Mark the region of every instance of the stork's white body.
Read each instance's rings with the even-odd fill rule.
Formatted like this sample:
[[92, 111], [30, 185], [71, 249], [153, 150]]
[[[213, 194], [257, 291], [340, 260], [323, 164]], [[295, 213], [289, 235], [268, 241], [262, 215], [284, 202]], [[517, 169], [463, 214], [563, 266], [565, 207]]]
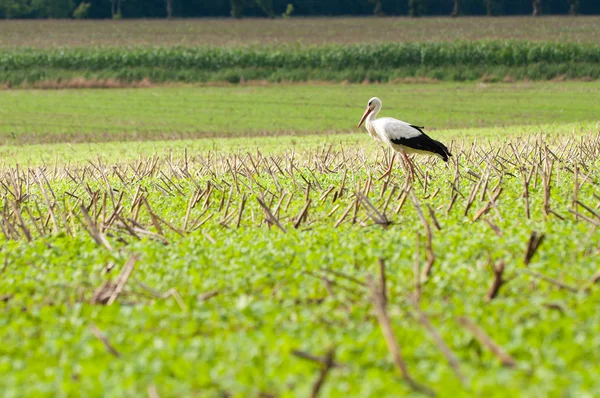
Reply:
[[379, 98], [375, 97], [370, 100], [364, 113], [358, 125], [359, 128], [365, 121], [365, 126], [370, 135], [374, 138], [388, 145], [395, 151], [405, 155], [414, 153], [428, 155], [436, 155], [446, 162], [451, 155], [445, 145], [438, 141], [432, 139], [422, 131], [422, 127], [415, 126], [403, 121], [387, 117], [376, 119], [377, 115], [381, 109], [382, 103]]
[[403, 145], [393, 143], [392, 140], [407, 139], [415, 138], [422, 134], [418, 129], [416, 129], [406, 122], [392, 118], [387, 117], [375, 119], [375, 113], [371, 113], [366, 119], [365, 126], [370, 135], [374, 138], [388, 145], [398, 152], [412, 154], [435, 155], [441, 158], [443, 157], [439, 154], [413, 148]]

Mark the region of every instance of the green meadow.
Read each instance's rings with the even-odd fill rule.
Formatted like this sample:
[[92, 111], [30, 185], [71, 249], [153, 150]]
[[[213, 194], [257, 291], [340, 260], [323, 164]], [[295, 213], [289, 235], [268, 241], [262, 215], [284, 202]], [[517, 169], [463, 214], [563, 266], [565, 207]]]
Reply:
[[254, 135], [277, 135], [354, 132], [368, 100], [378, 95], [383, 101], [382, 115], [394, 117], [424, 126], [428, 129], [449, 129], [520, 125], [537, 125], [559, 123], [593, 122], [598, 120], [598, 113], [594, 103], [600, 103], [600, 84], [596, 82], [563, 82], [559, 83], [510, 83], [496, 84], [474, 83], [350, 85], [298, 85], [166, 87], [138, 89], [14, 90], [0, 91], [0, 142], [7, 144], [47, 143], [60, 141], [77, 142], [128, 140], [155, 140], [175, 138], [231, 137]]
[[[0, 305], [4, 314], [1, 319], [0, 386], [5, 396], [147, 396], [310, 396], [324, 371], [328, 377], [318, 392], [324, 396], [389, 396], [434, 393], [442, 396], [581, 395], [599, 393], [597, 324], [598, 275], [599, 137], [594, 98], [599, 95], [597, 83], [528, 84], [312, 85], [224, 87], [174, 87], [139, 89], [42, 91], [2, 90], [2, 188]], [[447, 166], [437, 159], [416, 157], [417, 175], [411, 183], [398, 159], [390, 176], [379, 180], [392, 155], [354, 126], [372, 94], [384, 98], [384, 114], [431, 126], [430, 134], [448, 144], [454, 156]], [[383, 331], [389, 326], [410, 378], [403, 377], [391, 356]], [[385, 294], [384, 318], [376, 308]]]

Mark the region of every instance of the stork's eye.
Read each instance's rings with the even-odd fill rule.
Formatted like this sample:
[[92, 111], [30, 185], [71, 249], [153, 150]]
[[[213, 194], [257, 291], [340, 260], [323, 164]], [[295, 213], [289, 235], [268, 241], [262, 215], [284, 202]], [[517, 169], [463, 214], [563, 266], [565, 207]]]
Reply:
[[372, 105], [372, 101], [371, 100], [368, 104], [370, 107]]

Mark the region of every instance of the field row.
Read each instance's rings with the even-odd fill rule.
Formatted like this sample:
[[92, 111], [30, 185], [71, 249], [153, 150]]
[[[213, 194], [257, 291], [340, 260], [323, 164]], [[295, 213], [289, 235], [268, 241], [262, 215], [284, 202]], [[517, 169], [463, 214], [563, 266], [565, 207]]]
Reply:
[[[356, 126], [369, 98], [379, 96], [384, 104], [382, 114], [425, 126], [427, 131], [462, 128], [452, 135], [507, 134], [506, 130], [489, 131], [472, 130], [481, 127], [520, 125], [540, 126], [533, 131], [550, 132], [553, 125], [561, 123], [596, 122], [598, 114], [593, 104], [600, 102], [600, 85], [596, 82], [563, 82], [559, 83], [481, 84], [339, 85], [288, 85], [205, 87], [167, 87], [142, 89], [20, 90], [0, 90], [0, 143], [17, 145], [38, 143], [128, 141], [213, 137], [233, 137], [269, 135], [298, 135], [320, 133], [342, 133], [357, 132]], [[297, 138], [298, 146], [305, 138]]]
[[[448, 165], [435, 158], [415, 158], [417, 175], [411, 183], [399, 157], [390, 176], [379, 179], [392, 158], [387, 150], [359, 145], [327, 144], [272, 153], [268, 149], [236, 152], [188, 151], [111, 164], [98, 157], [79, 164], [50, 163], [38, 168], [4, 168], [0, 176], [1, 208], [0, 235], [4, 249], [0, 283], [3, 311], [0, 389], [9, 395], [72, 394], [146, 394], [149, 389], [163, 395], [309, 395], [329, 354], [333, 364], [321, 391], [325, 395], [389, 396], [418, 389], [457, 396], [553, 395], [559, 392], [574, 395], [600, 389], [597, 378], [600, 347], [597, 337], [597, 258], [598, 254], [600, 138], [596, 131], [572, 135], [570, 129], [551, 136], [482, 140], [445, 139], [454, 155]], [[397, 364], [407, 368], [404, 378], [389, 357], [389, 345], [402, 348]]]
[[[258, 204], [246, 207], [246, 197], [254, 197], [267, 214], [267, 223], [286, 230], [277, 219], [292, 220], [296, 229], [302, 222], [288, 213], [288, 209], [310, 208], [311, 202], [323, 212], [315, 217], [313, 222], [323, 221], [345, 206], [335, 202], [345, 196], [346, 191], [355, 193], [353, 204], [344, 215], [354, 208], [353, 225], [356, 221], [360, 204], [368, 217], [362, 221], [364, 226], [369, 218], [382, 220], [398, 186], [385, 195], [386, 190], [392, 186], [391, 177], [382, 185], [374, 183], [373, 178], [389, 164], [391, 154], [379, 147], [347, 146], [324, 143], [318, 151], [295, 148], [265, 157], [259, 149], [229, 155], [225, 152], [210, 151], [205, 154], [169, 154], [165, 159], [156, 155], [123, 163], [104, 164], [100, 155], [96, 160], [88, 159], [85, 166], [46, 163], [43, 167], [20, 170], [19, 166], [6, 168], [3, 173], [4, 205], [3, 231], [7, 239], [33, 238], [36, 231], [42, 236], [61, 231], [72, 234], [83, 226], [91, 229], [92, 236], [100, 230], [109, 230], [114, 222], [125, 226], [118, 231], [140, 238], [126, 225], [129, 219], [135, 228], [150, 230], [150, 225], [160, 232], [170, 230], [178, 234], [194, 231], [220, 212], [219, 225], [226, 227], [235, 219], [238, 226], [249, 219], [241, 217], [244, 209], [254, 209], [244, 214], [251, 217], [251, 224], [256, 225], [255, 211], [260, 210]], [[490, 148], [463, 140], [451, 140], [450, 148], [455, 155], [453, 165], [444, 171], [436, 158], [427, 158], [421, 162], [414, 188], [424, 197], [452, 197], [451, 203], [445, 211], [448, 216], [455, 202], [466, 201], [469, 208], [480, 185], [496, 187], [490, 192], [497, 196], [503, 190], [504, 178], [511, 177], [511, 191], [525, 183], [525, 214], [530, 218], [527, 184], [534, 177], [534, 193], [543, 194], [543, 208], [533, 212], [538, 215], [550, 215], [550, 187], [558, 182], [550, 179], [575, 173], [574, 168], [582, 168], [582, 181], [590, 184], [589, 194], [595, 190], [597, 183], [593, 174], [597, 161], [595, 157], [600, 148], [598, 137], [578, 135], [565, 139], [553, 135], [547, 143], [542, 135], [533, 135], [518, 141], [509, 140]], [[471, 181], [474, 191], [469, 195], [459, 189], [461, 178], [465, 181]], [[453, 173], [453, 182], [448, 186], [441, 184], [440, 174]], [[330, 174], [341, 178], [341, 188], [332, 185], [327, 189]], [[406, 181], [396, 201], [410, 194], [410, 183]], [[367, 199], [370, 193], [379, 193], [374, 208]], [[22, 215], [21, 204], [25, 205], [29, 220], [26, 226]], [[555, 163], [561, 164], [556, 173], [545, 169]], [[310, 198], [313, 191], [322, 193], [318, 201]], [[149, 203], [160, 204], [161, 211], [153, 211]], [[577, 192], [571, 201], [559, 200], [563, 206], [577, 200]], [[480, 200], [485, 203], [490, 199], [483, 191]], [[218, 204], [217, 213], [203, 219]], [[533, 197], [534, 204], [541, 205], [540, 198]], [[200, 209], [198, 217], [194, 217], [192, 209]], [[35, 211], [27, 207], [27, 203], [35, 205]], [[375, 209], [385, 203], [382, 212]], [[370, 191], [380, 185], [381, 191]], [[331, 193], [334, 199], [325, 201]], [[258, 218], [258, 226], [265, 221]], [[91, 219], [99, 225], [90, 225]], [[492, 208], [487, 208], [478, 218]], [[164, 220], [176, 220], [172, 224]]]
[[450, 43], [442, 42], [368, 44], [362, 45], [332, 45], [312, 47], [291, 46], [283, 47], [251, 47], [231, 48], [209, 47], [176, 47], [85, 49], [5, 50], [0, 57], [0, 68], [6, 71], [38, 67], [81, 70], [97, 70], [133, 67], [218, 70], [225, 68], [330, 68], [339, 69], [360, 67], [378, 69], [396, 68], [406, 66], [423, 66], [434, 67], [451, 65], [524, 66], [539, 63], [551, 64], [562, 63], [600, 63], [600, 45], [592, 44], [517, 41], [459, 41]]
[[126, 82], [149, 80], [153, 82], [177, 81], [182, 82], [227, 81], [236, 83], [249, 80], [288, 81], [305, 81], [309, 80], [361, 82], [365, 80], [385, 82], [396, 79], [420, 77], [456, 81], [484, 79], [495, 81], [505, 79], [523, 79], [546, 80], [558, 77], [596, 79], [600, 77], [600, 46], [592, 44], [520, 41], [460, 41], [451, 43], [445, 42], [399, 43], [305, 47], [298, 46], [217, 48], [209, 47], [102, 48], [88, 49], [63, 48], [38, 50], [24, 49], [2, 51], [0, 58], [0, 81], [8, 85], [42, 82], [56, 82], [77, 78], [94, 79], [111, 78]]
[[484, 18], [480, 17], [442, 18], [294, 18], [286, 20], [247, 19], [241, 20], [211, 19], [165, 21], [161, 20], [83, 21], [45, 20], [27, 21], [6, 20], [0, 25], [0, 47], [8, 48], [94, 47], [172, 46], [176, 45], [193, 46], [206, 46], [277, 45], [294, 43], [319, 45], [335, 43], [346, 44], [354, 43], [403, 42], [510, 39], [542, 41], [598, 43], [600, 39], [600, 18], [592, 16], [579, 16], [575, 18], [546, 16], [541, 18], [517, 17]]

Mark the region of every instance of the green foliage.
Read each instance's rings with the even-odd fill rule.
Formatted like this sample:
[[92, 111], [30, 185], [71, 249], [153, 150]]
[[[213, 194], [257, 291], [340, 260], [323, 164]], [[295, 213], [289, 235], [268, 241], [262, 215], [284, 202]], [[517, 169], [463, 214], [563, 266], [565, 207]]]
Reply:
[[[383, 258], [387, 314], [411, 376], [443, 396], [461, 397], [548, 396], [595, 396], [600, 389], [600, 362], [597, 210], [600, 162], [597, 109], [600, 82], [509, 84], [308, 85], [172, 87], [137, 90], [0, 90], [0, 128], [3, 136], [30, 137], [13, 145], [0, 145], [0, 342], [0, 391], [7, 397], [50, 396], [240, 396], [309, 396], [322, 366], [292, 354], [295, 350], [322, 357], [330, 346], [336, 349], [335, 362], [321, 390], [322, 396], [415, 396], [394, 365], [374, 312], [367, 281], [376, 276]], [[391, 154], [355, 124], [372, 95], [383, 98], [383, 114], [426, 125], [428, 135], [449, 145], [454, 156], [448, 165], [435, 158], [415, 157], [417, 176], [410, 197], [404, 191], [406, 174], [398, 157], [390, 176], [380, 180]], [[466, 316], [517, 364], [506, 368], [480, 337], [456, 321]], [[461, 385], [435, 339], [442, 339], [468, 380]], [[485, 300], [498, 265], [505, 265], [504, 284], [492, 301]], [[543, 242], [527, 264], [524, 259], [532, 231], [545, 234]], [[429, 258], [423, 223], [429, 226], [434, 265], [429, 275], [419, 275]], [[210, 139], [163, 141], [172, 133], [203, 133]], [[81, 131], [107, 143], [79, 143]], [[51, 134], [62, 134], [68, 144], [47, 144]], [[374, 209], [392, 223], [384, 226]], [[267, 133], [278, 136], [257, 138], [247, 135]], [[123, 269], [137, 255], [130, 273]], [[418, 291], [418, 308], [409, 300]], [[442, 126], [464, 127], [453, 130], [432, 129]], [[300, 137], [308, 131], [326, 134]]]
[[39, 14], [39, 16], [46, 18], [69, 18], [73, 15], [74, 5], [74, 0], [32, 0], [32, 8], [36, 10]]
[[230, 0], [231, 4], [231, 16], [234, 18], [238, 18], [236, 19], [242, 18], [243, 14], [243, 11], [245, 0]]
[[[448, 167], [437, 159], [416, 158], [423, 184], [412, 185], [432, 234], [433, 268], [428, 277], [415, 276], [414, 265], [423, 268], [426, 261], [423, 223], [412, 201], [401, 193], [406, 177], [397, 161], [390, 179], [376, 180], [385, 169], [382, 148], [364, 132], [349, 138], [334, 135], [252, 140], [199, 140], [183, 143], [145, 142], [143, 157], [135, 145], [114, 143], [81, 153], [90, 145], [30, 146], [20, 150], [51, 157], [42, 167], [4, 170], [2, 207], [20, 209], [21, 223], [16, 211], [4, 210], [0, 232], [1, 266], [0, 391], [9, 396], [125, 396], [213, 396], [309, 396], [321, 366], [292, 354], [295, 349], [318, 357], [334, 346], [339, 365], [331, 369], [321, 392], [325, 396], [415, 396], [394, 366], [373, 309], [366, 280], [377, 275], [379, 259], [384, 259], [388, 316], [411, 376], [443, 396], [593, 396], [600, 388], [600, 342], [598, 335], [600, 287], [587, 283], [598, 270], [598, 228], [573, 214], [573, 185], [579, 185], [578, 201], [594, 207], [599, 174], [597, 126], [573, 132], [573, 125], [473, 130], [476, 140], [463, 139], [460, 131], [429, 133], [453, 147], [455, 164]], [[457, 322], [457, 317], [467, 317], [518, 364], [507, 368], [475, 335]], [[456, 358], [468, 382], [461, 386], [432, 335], [431, 327]], [[554, 162], [550, 205], [556, 215], [543, 215], [545, 162]], [[368, 207], [355, 199], [359, 190], [394, 223], [385, 228], [374, 223]], [[484, 301], [494, 276], [492, 267], [505, 263], [505, 284], [493, 301]], [[545, 239], [528, 265], [523, 260], [531, 231], [545, 234]], [[113, 250], [96, 244], [81, 212], [86, 209]], [[530, 219], [525, 218], [523, 183], [530, 169]], [[420, 308], [432, 326], [425, 328], [409, 298], [418, 288]], [[287, 232], [277, 229], [258, 202], [260, 194]], [[111, 305], [96, 298], [118, 283], [120, 289]], [[135, 255], [140, 256], [128, 277], [123, 277], [124, 264]], [[59, 233], [52, 233], [51, 208], [55, 213]], [[160, 219], [157, 229], [146, 207], [145, 202]], [[23, 162], [19, 156], [2, 156], [6, 163]], [[306, 220], [294, 227], [308, 201]], [[30, 243], [23, 237], [26, 227], [33, 237]], [[65, 168], [65, 157], [77, 157]], [[18, 202], [9, 192], [24, 194]], [[41, 237], [36, 227], [49, 231]], [[596, 216], [579, 207], [590, 219]], [[579, 167], [579, 181], [572, 171]], [[342, 219], [344, 209], [353, 210]]]
[[293, 4], [289, 3], [288, 2], [286, 9], [286, 10], [283, 14], [282, 12], [282, 17], [285, 19], [290, 18], [294, 10], [294, 8]]
[[580, 11], [580, 0], [568, 0], [569, 4], [569, 15], [578, 15]]
[[223, 48], [193, 47], [153, 48], [108, 48], [88, 49], [60, 48], [43, 50], [21, 49], [3, 51], [0, 55], [0, 68], [6, 71], [37, 67], [79, 70], [102, 70], [129, 67], [143, 67], [179, 69], [194, 68], [204, 70], [217, 70], [223, 68], [317, 68], [337, 70], [347, 68], [364, 68], [374, 70], [412, 66], [421, 67], [432, 67], [461, 65], [468, 66], [526, 66], [542, 62], [548, 65], [563, 63], [600, 63], [600, 44], [560, 43], [516, 41], [461, 41], [451, 43], [397, 43], [341, 46], [337, 45], [314, 47], [267, 47]]
[[249, 6], [254, 5], [258, 6], [269, 18], [274, 18], [275, 14], [273, 8], [273, 0], [230, 0], [231, 12], [231, 16], [238, 19], [243, 17], [244, 13], [244, 9]]
[[412, 17], [417, 17], [423, 15], [427, 10], [427, 0], [408, 0], [409, 15]]
[[273, 0], [255, 0], [256, 3], [265, 14], [270, 18], [274, 18], [275, 14], [273, 10]]
[[3, 13], [5, 18], [16, 18], [21, 17], [31, 12], [32, 10], [31, 4], [26, 0], [0, 0], [0, 9]]
[[488, 16], [492, 16], [497, 15], [498, 11], [497, 9], [498, 7], [497, 0], [483, 0], [485, 1], [486, 13]]
[[476, 80], [488, 75], [493, 80], [501, 80], [508, 76], [514, 79], [551, 79], [563, 75], [567, 78], [598, 78], [600, 74], [600, 44], [590, 44], [514, 41], [460, 41], [451, 43], [405, 43], [358, 45], [336, 45], [312, 47], [283, 46], [279, 47], [250, 47], [228, 48], [191, 47], [124, 48], [66, 49], [60, 48], [44, 50], [20, 49], [4, 51], [0, 56], [0, 81], [18, 84], [24, 81], [34, 82], [45, 79], [53, 80], [63, 76], [75, 76], [83, 74], [92, 77], [104, 76], [129, 81], [148, 79], [156, 82], [169, 81], [225, 81], [236, 82], [242, 80], [265, 79], [271, 81], [302, 81], [311, 80], [359, 82], [366, 79], [372, 81], [389, 81], [395, 79], [421, 76], [443, 80]]
[[73, 18], [78, 19], [83, 19], [87, 18], [89, 10], [91, 3], [81, 2], [73, 12]]
[[[420, 7], [421, 0], [411, 0], [411, 8], [408, 0], [298, 0], [294, 2], [296, 15], [307, 16], [348, 16], [388, 15], [392, 16], [407, 15], [412, 8], [413, 14], [437, 16], [450, 14], [453, 0], [426, 0], [426, 7]], [[227, 17], [233, 11], [235, 15], [270, 16], [284, 13], [289, 0], [234, 0], [236, 4], [233, 10], [231, 0], [213, 0], [195, 1], [173, 0], [173, 5], [178, 15], [185, 18]], [[132, 19], [149, 18], [163, 18], [165, 14], [165, 0], [131, 0], [125, 7], [127, 17]], [[544, 13], [551, 15], [566, 14], [571, 8], [566, 4], [577, 2], [581, 13], [589, 15], [600, 15], [600, 3], [596, 0], [543, 0]], [[500, 15], [531, 15], [532, 6], [530, 0], [506, 0], [497, 10]], [[104, 19], [109, 17], [110, 0], [85, 0], [92, 4], [88, 17], [92, 19]], [[486, 12], [484, 0], [463, 0], [462, 14], [477, 16]], [[16, 13], [8, 14], [8, 18], [16, 18], [24, 16], [28, 18], [43, 18], [47, 15], [33, 9], [26, 14]], [[2, 0], [2, 2], [20, 2], [30, 4], [32, 0]], [[0, 17], [6, 18], [7, 14], [0, 8]]]
[[369, 0], [369, 3], [374, 4], [374, 7], [373, 14], [377, 16], [381, 16], [385, 14], [383, 13], [382, 8], [382, 0]]

